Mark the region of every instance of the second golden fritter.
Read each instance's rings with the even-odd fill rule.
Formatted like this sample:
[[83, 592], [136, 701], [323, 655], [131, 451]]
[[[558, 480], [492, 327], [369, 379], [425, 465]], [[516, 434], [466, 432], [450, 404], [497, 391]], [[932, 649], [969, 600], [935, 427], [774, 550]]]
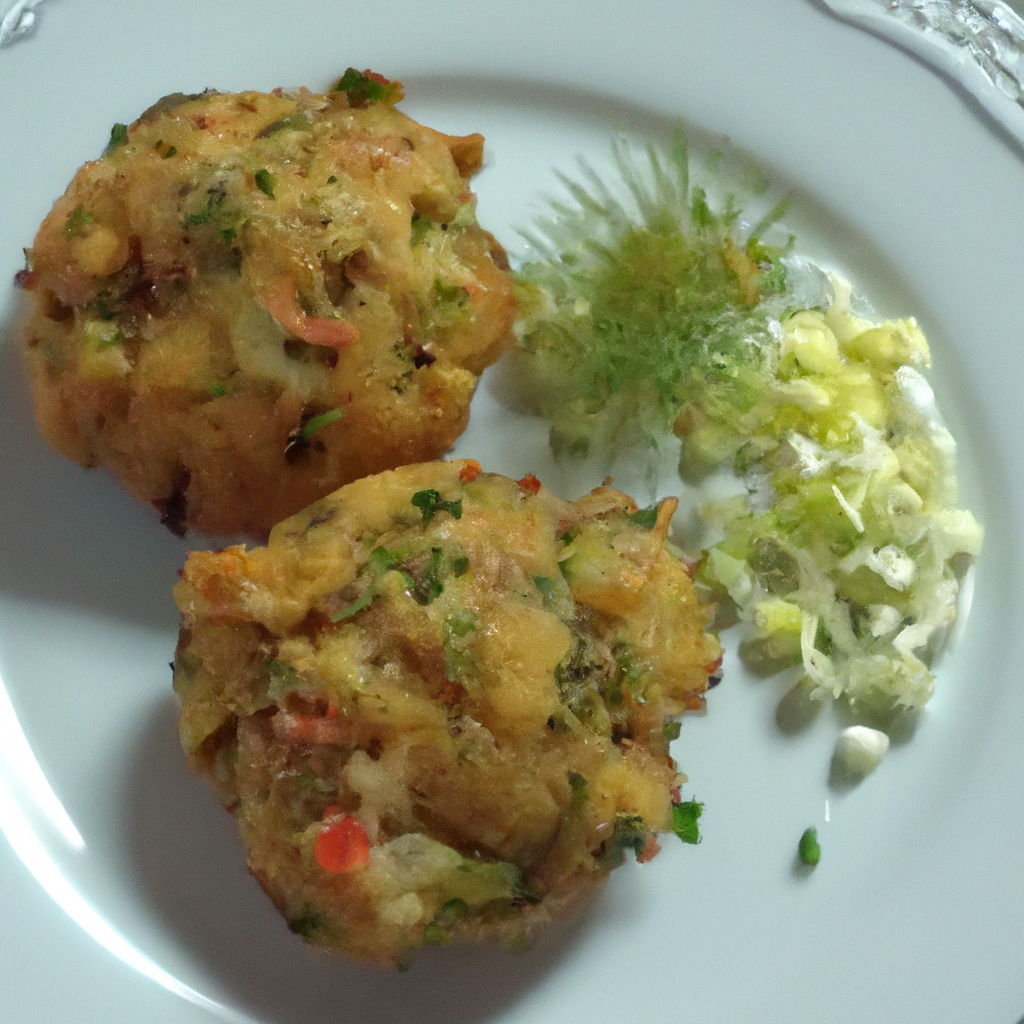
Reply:
[[602, 488], [576, 502], [560, 501], [529, 478], [516, 482], [461, 461], [409, 466], [352, 483], [274, 528], [266, 548], [192, 553], [174, 594], [184, 617], [174, 665], [181, 737], [190, 762], [236, 814], [251, 870], [296, 932], [327, 948], [384, 964], [398, 963], [414, 947], [461, 938], [497, 938], [514, 946], [594, 893], [630, 849], [643, 861], [657, 853], [657, 833], [672, 829], [681, 778], [668, 751], [675, 713], [698, 707], [720, 652], [683, 564], [664, 544], [675, 500], [643, 512], [623, 493]]
[[505, 349], [514, 312], [511, 278], [499, 243], [477, 225], [469, 178], [481, 167], [483, 136], [451, 137], [419, 125], [394, 108], [401, 86], [351, 69], [332, 92], [248, 93], [168, 97], [129, 126], [116, 126], [106, 155], [84, 166], [41, 226], [20, 281], [33, 297], [24, 343], [40, 428], [53, 446], [85, 465], [105, 465], [137, 496], [157, 506], [172, 529], [265, 535], [275, 523], [351, 479], [442, 454], [464, 430], [478, 374]]

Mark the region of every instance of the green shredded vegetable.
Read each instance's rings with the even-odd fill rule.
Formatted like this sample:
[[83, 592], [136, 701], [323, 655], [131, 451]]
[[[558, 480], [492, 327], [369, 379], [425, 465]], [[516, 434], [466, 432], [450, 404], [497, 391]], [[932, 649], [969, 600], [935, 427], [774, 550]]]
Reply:
[[522, 314], [519, 327], [523, 392], [553, 419], [552, 442], [556, 450], [585, 455], [595, 439], [618, 440], [633, 428], [652, 438], [669, 433], [699, 391], [718, 401], [752, 403], [763, 378], [758, 340], [767, 336], [770, 309], [761, 299], [784, 291], [783, 248], [765, 246], [760, 237], [783, 212], [781, 203], [745, 238], [738, 231], [739, 210], [729, 201], [720, 212], [712, 210], [703, 189], [690, 187], [688, 150], [681, 133], [665, 151], [648, 145], [642, 160], [621, 142], [614, 146], [615, 167], [631, 198], [633, 210], [585, 163], [581, 168], [583, 183], [559, 176], [576, 205], [552, 204], [552, 218], [524, 236], [541, 258], [525, 264], [517, 276]]

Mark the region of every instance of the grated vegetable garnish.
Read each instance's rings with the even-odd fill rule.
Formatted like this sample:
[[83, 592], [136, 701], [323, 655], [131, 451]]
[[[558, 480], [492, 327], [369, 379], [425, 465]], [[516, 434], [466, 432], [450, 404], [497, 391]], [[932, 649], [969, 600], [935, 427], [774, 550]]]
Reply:
[[852, 312], [850, 284], [811, 267], [824, 286], [814, 305], [801, 302], [787, 272], [802, 265], [761, 238], [785, 212], [780, 203], [759, 224], [744, 230], [739, 207], [730, 198], [713, 210], [703, 189], [690, 184], [687, 148], [681, 136], [668, 148], [647, 147], [641, 159], [624, 142], [614, 145], [614, 166], [623, 186], [618, 192], [582, 163], [582, 182], [560, 177], [574, 203], [552, 203], [552, 217], [526, 237], [539, 257], [521, 267], [518, 378], [523, 396], [552, 420], [551, 443], [557, 454], [584, 456], [596, 448], [647, 439], [654, 447], [673, 433], [681, 445], [680, 476], [689, 483], [730, 467], [745, 491], [700, 509], [719, 539], [702, 553], [695, 576], [707, 599], [719, 603], [721, 625], [740, 619], [748, 624], [740, 657], [761, 675], [802, 664], [802, 686], [812, 698], [842, 698], [860, 720], [883, 724], [896, 709], [922, 707], [933, 694], [931, 662], [956, 615], [956, 598], [964, 572], [981, 549], [982, 529], [969, 511], [957, 507], [954, 439], [940, 421], [923, 371], [931, 364], [927, 341], [913, 318], [874, 323]]

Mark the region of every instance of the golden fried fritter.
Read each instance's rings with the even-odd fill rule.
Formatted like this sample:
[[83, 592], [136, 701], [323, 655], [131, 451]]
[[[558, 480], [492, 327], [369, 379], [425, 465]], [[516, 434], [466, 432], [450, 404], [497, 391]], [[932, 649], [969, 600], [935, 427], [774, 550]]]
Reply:
[[39, 230], [20, 283], [31, 292], [33, 310], [23, 337], [39, 425], [51, 445], [85, 465], [107, 465], [134, 495], [157, 506], [172, 529], [265, 535], [273, 524], [348, 481], [388, 468], [437, 457], [463, 432], [478, 374], [505, 349], [514, 312], [511, 278], [501, 246], [477, 225], [468, 179], [481, 167], [483, 136], [451, 137], [419, 125], [394, 108], [400, 86], [350, 71], [333, 91], [169, 96], [130, 126], [116, 126], [106, 155], [82, 168]]
[[518, 483], [461, 460], [409, 466], [350, 484], [274, 528], [267, 547], [192, 553], [174, 594], [184, 617], [173, 672], [181, 706], [180, 733], [189, 761], [236, 814], [251, 870], [294, 930], [319, 945], [383, 964], [398, 963], [410, 948], [462, 938], [494, 937], [514, 946], [594, 892], [630, 848], [644, 861], [657, 851], [656, 833], [670, 829], [681, 778], [668, 752], [669, 716], [703, 705], [703, 693], [720, 652], [682, 562], [664, 547], [674, 499], [641, 513], [625, 494], [602, 487], [575, 503], [558, 500], [529, 477]]

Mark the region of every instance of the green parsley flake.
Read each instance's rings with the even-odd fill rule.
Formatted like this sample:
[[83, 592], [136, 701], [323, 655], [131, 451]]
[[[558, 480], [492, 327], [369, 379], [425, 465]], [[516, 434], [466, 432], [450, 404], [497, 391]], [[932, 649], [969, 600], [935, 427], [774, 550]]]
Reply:
[[626, 850], [632, 850], [637, 857], [641, 855], [648, 841], [649, 831], [641, 816], [618, 812], [615, 817], [612, 835], [605, 843], [605, 847], [600, 859], [604, 866], [615, 867], [623, 863]]
[[588, 799], [587, 784], [585, 777], [574, 771], [571, 770], [567, 772], [567, 778], [571, 792], [571, 807], [574, 809], [579, 807]]
[[311, 417], [304, 422], [299, 432], [299, 437], [303, 439], [307, 439], [332, 423], [336, 421], [344, 415], [344, 410], [340, 408], [335, 408]]
[[337, 182], [337, 176], [332, 174], [327, 178], [327, 184], [333, 184]]
[[254, 177], [257, 188], [271, 199], [275, 199], [274, 188], [274, 178], [265, 167], [256, 171]]
[[209, 199], [200, 210], [194, 213], [186, 214], [183, 220], [183, 226], [188, 227], [196, 226], [207, 222], [210, 219], [211, 211]]
[[703, 812], [704, 804], [695, 800], [674, 804], [672, 809], [673, 825], [673, 830], [680, 840], [689, 844], [700, 844], [701, 838], [698, 821]]
[[103, 155], [108, 156], [115, 150], [129, 141], [128, 129], [127, 125], [120, 123], [115, 123], [111, 129], [110, 138]]
[[360, 612], [369, 607], [375, 596], [373, 590], [368, 590], [349, 605], [333, 613], [330, 617], [332, 622], [338, 622], [345, 621], [352, 618]]
[[810, 827], [803, 832], [798, 845], [798, 855], [802, 864], [809, 867], [814, 867], [819, 863], [821, 855], [820, 845], [818, 840], [816, 828]]
[[426, 489], [415, 493], [412, 497], [411, 503], [421, 510], [423, 523], [429, 522], [438, 512], [448, 512], [453, 518], [460, 519], [462, 515], [462, 504], [461, 499], [450, 501], [442, 500], [439, 492], [435, 489]]
[[84, 233], [87, 227], [93, 223], [94, 219], [93, 214], [86, 212], [83, 206], [79, 205], [69, 214], [65, 222], [63, 230], [65, 238], [69, 240], [80, 236]]
[[207, 189], [207, 197], [203, 205], [196, 212], [185, 215], [182, 223], [185, 228], [203, 224], [222, 215], [221, 207], [225, 199], [225, 190], [223, 184], [216, 184]]
[[227, 391], [225, 383], [220, 382], [216, 382], [208, 386], [208, 390], [211, 396], [215, 398], [224, 397]]
[[630, 516], [630, 521], [635, 525], [648, 529], [653, 529], [657, 523], [658, 511], [658, 506], [656, 505], [640, 510]]
[[399, 83], [391, 82], [371, 72], [362, 73], [350, 66], [335, 85], [333, 91], [346, 92], [351, 107], [366, 107], [369, 103], [378, 101], [397, 102], [401, 97], [401, 87]]
[[370, 552], [368, 563], [375, 576], [379, 576], [390, 570], [398, 561], [401, 556], [398, 552], [392, 552], [382, 546], [378, 546]]

